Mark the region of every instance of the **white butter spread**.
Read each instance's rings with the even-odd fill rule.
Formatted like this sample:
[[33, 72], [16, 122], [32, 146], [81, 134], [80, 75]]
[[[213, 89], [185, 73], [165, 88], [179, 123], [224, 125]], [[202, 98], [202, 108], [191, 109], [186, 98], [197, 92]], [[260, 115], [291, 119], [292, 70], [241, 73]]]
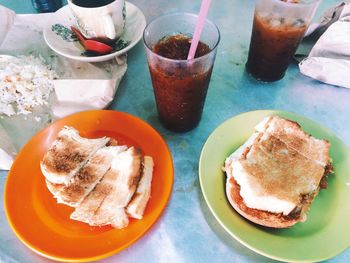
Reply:
[[273, 196], [259, 195], [255, 190], [257, 186], [252, 184], [252, 180], [248, 180], [250, 175], [239, 162], [234, 160], [231, 164], [232, 174], [237, 183], [240, 185], [240, 194], [244, 201], [247, 207], [271, 212], [276, 213], [282, 213], [287, 216], [296, 206], [297, 204], [291, 202], [286, 200], [283, 200]]

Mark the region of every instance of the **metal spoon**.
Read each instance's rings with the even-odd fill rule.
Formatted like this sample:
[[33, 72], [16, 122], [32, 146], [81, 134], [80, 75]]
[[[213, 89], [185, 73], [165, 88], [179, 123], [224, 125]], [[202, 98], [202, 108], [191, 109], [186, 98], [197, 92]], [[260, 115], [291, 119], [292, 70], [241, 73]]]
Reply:
[[79, 40], [79, 41], [87, 51], [91, 51], [103, 55], [101, 54], [106, 54], [111, 52], [112, 51], [112, 47], [108, 45], [98, 41], [85, 38], [78, 29], [72, 26], [71, 25], [71, 30], [76, 34]]

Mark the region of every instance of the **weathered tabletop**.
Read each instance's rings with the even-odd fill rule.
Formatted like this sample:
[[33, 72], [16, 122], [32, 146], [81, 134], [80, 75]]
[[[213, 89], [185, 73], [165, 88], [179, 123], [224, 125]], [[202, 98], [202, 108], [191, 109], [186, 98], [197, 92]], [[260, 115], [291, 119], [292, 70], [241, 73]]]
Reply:
[[[251, 79], [244, 70], [249, 43], [254, 5], [252, 0], [221, 0], [212, 2], [209, 17], [218, 25], [222, 36], [203, 115], [200, 125], [192, 131], [184, 134], [175, 134], [164, 129], [158, 121], [153, 93], [142, 42], [128, 52], [128, 70], [117, 92], [115, 100], [110, 108], [130, 113], [146, 121], [158, 130], [166, 140], [172, 153], [175, 169], [175, 182], [172, 195], [167, 208], [160, 219], [149, 232], [137, 242], [122, 252], [101, 262], [254, 262], [270, 262], [271, 260], [259, 255], [245, 247], [226, 233], [212, 215], [203, 199], [198, 180], [198, 162], [202, 146], [211, 132], [223, 121], [242, 112], [260, 109], [278, 109], [296, 112], [314, 120], [328, 127], [348, 145], [350, 145], [350, 123], [348, 118], [350, 111], [350, 90], [320, 83], [300, 74], [296, 65], [291, 65], [283, 80], [270, 84], [263, 84]], [[0, 262], [50, 262], [25, 247], [16, 237], [10, 228], [5, 217], [3, 202], [3, 194], [0, 194]], [[182, 0], [173, 1], [159, 0], [130, 0], [143, 11], [148, 21], [162, 14], [175, 11], [198, 12], [201, 0], [192, 1]], [[14, 10], [18, 13], [35, 13], [29, 0], [0, 0], [1, 4]], [[349, 249], [328, 262], [350, 262], [350, 251]], [[322, 2], [318, 12], [318, 16], [329, 7], [339, 2], [332, 0]], [[0, 171], [0, 191], [3, 192], [7, 173]]]

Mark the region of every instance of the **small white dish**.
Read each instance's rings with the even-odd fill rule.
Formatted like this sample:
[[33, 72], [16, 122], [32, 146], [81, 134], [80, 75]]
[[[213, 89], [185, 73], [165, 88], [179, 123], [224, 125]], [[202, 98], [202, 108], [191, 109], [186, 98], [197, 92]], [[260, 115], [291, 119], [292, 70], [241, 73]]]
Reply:
[[99, 62], [109, 60], [117, 56], [119, 56], [125, 53], [137, 44], [141, 38], [146, 24], [146, 20], [141, 10], [137, 7], [129, 2], [125, 2], [126, 6], [126, 21], [125, 30], [121, 38], [129, 43], [125, 48], [105, 55], [93, 56], [89, 56], [83, 55], [84, 51], [85, 51], [82, 45], [77, 41], [68, 41], [63, 39], [62, 37], [52, 30], [52, 26], [56, 24], [62, 25], [69, 29], [73, 25], [75, 25], [75, 19], [70, 9], [67, 5], [55, 12], [52, 18], [43, 32], [44, 38], [48, 46], [57, 53], [63, 56], [76, 60], [87, 62]]

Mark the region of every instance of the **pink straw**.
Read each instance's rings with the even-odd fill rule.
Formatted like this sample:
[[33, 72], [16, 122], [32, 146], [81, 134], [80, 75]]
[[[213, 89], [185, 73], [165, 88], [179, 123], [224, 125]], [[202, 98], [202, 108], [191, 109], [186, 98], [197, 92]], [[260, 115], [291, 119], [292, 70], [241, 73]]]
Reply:
[[192, 41], [187, 59], [190, 60], [194, 58], [195, 57], [195, 53], [199, 42], [201, 33], [204, 26], [205, 21], [209, 8], [211, 1], [212, 0], [202, 0], [201, 6], [198, 19], [196, 25]]

